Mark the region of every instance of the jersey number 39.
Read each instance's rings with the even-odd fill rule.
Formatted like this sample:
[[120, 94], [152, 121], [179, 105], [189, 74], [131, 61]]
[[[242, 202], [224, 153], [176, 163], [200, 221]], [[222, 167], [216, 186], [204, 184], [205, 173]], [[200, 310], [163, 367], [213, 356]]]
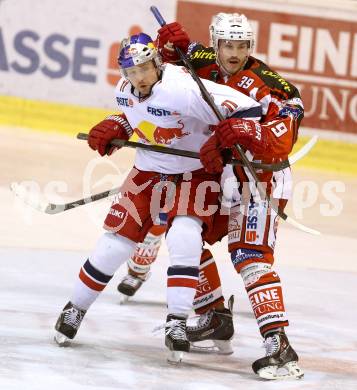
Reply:
[[250, 87], [253, 83], [254, 81], [255, 80], [246, 76], [243, 76], [241, 80], [237, 85], [242, 88], [246, 89]]

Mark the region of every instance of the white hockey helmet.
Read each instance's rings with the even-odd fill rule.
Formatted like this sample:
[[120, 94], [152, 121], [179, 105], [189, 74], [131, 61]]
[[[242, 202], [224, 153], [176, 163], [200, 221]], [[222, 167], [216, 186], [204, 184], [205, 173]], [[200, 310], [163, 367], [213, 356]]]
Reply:
[[209, 29], [210, 33], [211, 46], [212, 46], [217, 54], [218, 48], [218, 43], [220, 39], [227, 40], [245, 40], [249, 41], [249, 52], [252, 53], [254, 46], [254, 35], [253, 30], [245, 15], [236, 13], [219, 13], [213, 16]]

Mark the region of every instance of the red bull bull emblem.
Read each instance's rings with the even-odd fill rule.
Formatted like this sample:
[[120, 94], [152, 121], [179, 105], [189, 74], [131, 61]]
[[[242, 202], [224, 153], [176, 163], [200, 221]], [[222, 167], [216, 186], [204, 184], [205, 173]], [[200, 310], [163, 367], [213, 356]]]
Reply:
[[184, 126], [183, 123], [181, 128], [170, 128], [156, 127], [156, 128], [153, 135], [154, 137], [155, 142], [159, 144], [169, 145], [174, 141], [180, 139], [189, 134], [188, 132], [184, 132], [183, 129]]

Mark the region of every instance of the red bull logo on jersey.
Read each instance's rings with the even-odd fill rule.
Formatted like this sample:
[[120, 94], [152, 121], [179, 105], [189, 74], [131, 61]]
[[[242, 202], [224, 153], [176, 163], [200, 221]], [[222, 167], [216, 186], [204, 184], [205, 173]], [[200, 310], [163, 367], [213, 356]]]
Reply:
[[185, 132], [183, 131], [184, 127], [184, 125], [180, 120], [179, 123], [182, 126], [179, 128], [172, 128], [156, 127], [153, 134], [154, 139], [156, 143], [160, 144], [169, 145], [174, 141], [182, 138], [190, 134], [189, 132]]
[[178, 140], [190, 134], [190, 132], [184, 131], [184, 123], [181, 120], [171, 123], [179, 127], [164, 127], [156, 126], [155, 124], [148, 121], [141, 121], [138, 125], [134, 130], [139, 139], [152, 144], [170, 145], [176, 140]]

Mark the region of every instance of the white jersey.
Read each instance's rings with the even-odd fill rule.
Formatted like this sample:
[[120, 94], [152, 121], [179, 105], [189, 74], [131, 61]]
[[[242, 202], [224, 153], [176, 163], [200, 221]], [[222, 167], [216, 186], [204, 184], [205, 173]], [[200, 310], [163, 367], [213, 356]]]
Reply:
[[[165, 64], [161, 80], [154, 85], [151, 95], [145, 98], [139, 98], [132, 93], [132, 87], [129, 81], [123, 78], [119, 82], [116, 89], [116, 96], [117, 102], [137, 136], [139, 142], [198, 152], [203, 145], [211, 135], [209, 125], [218, 124], [218, 119], [210, 107], [204, 100], [197, 85], [185, 68], [169, 64]], [[259, 103], [230, 87], [201, 79], [223, 116], [228, 117], [241, 112], [241, 118], [260, 119], [261, 111]], [[178, 156], [163, 154], [140, 149], [136, 150], [135, 166], [140, 170], [171, 174], [181, 173], [196, 170], [202, 168], [201, 160]]]

